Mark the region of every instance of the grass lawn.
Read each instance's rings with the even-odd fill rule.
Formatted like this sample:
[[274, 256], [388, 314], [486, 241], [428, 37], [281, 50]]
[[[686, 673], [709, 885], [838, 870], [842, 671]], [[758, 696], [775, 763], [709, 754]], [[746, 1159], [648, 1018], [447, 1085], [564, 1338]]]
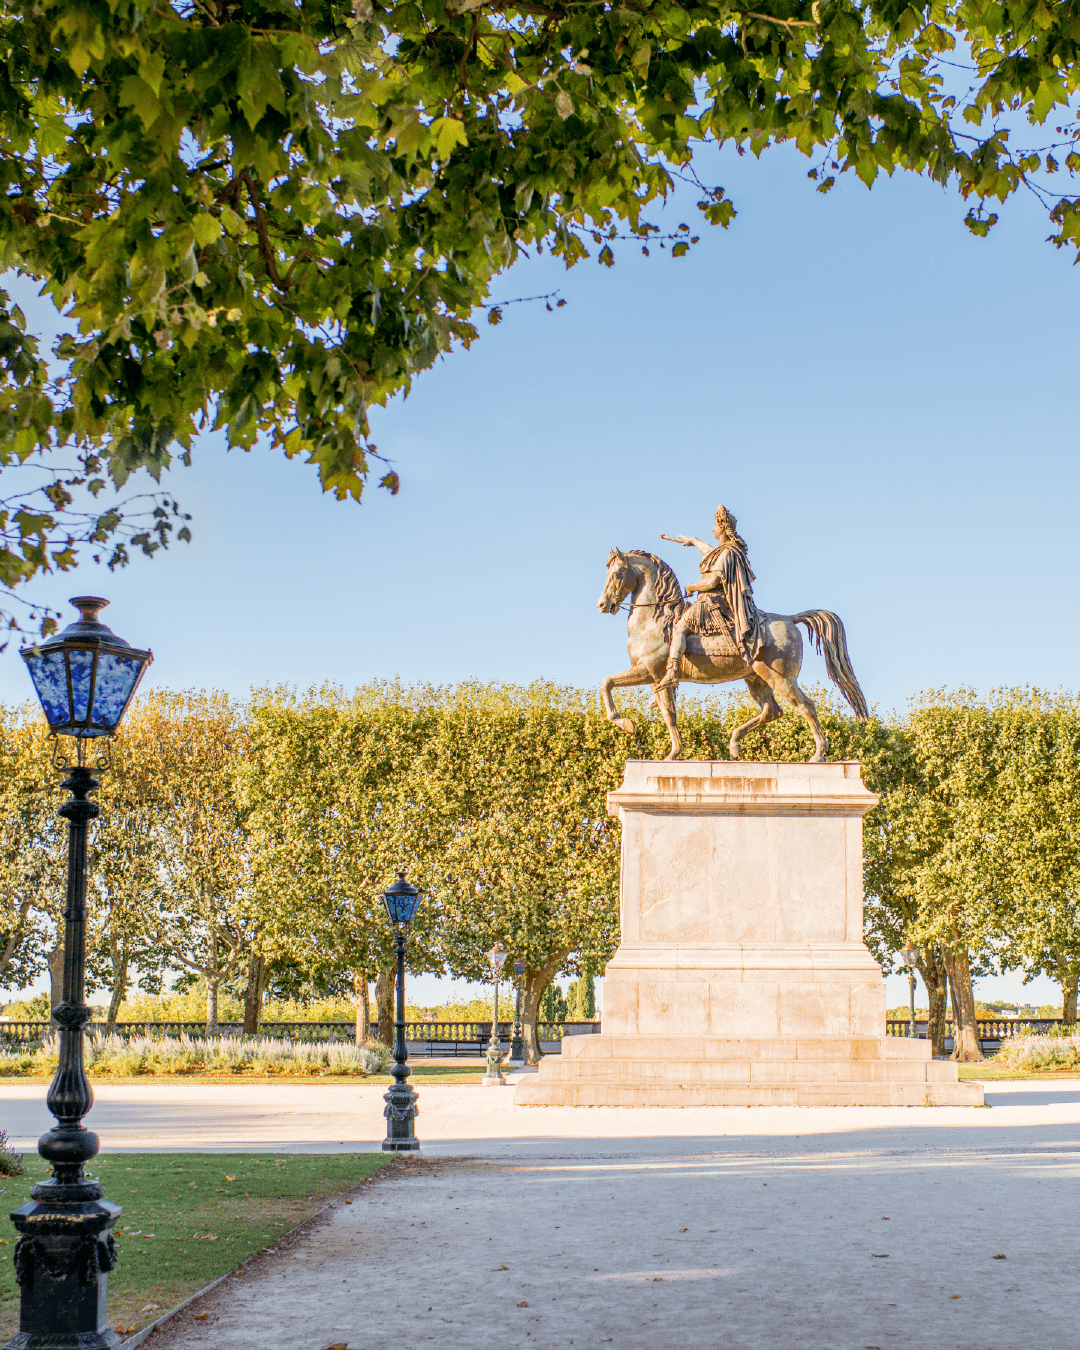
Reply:
[[988, 1060], [983, 1065], [958, 1063], [959, 1078], [963, 1081], [972, 1081], [1013, 1080], [1022, 1081], [1070, 1079], [1080, 1080], [1080, 1070], [1075, 1068], [1044, 1070], [1039, 1071], [1012, 1069], [995, 1066], [993, 1060]]
[[[104, 1154], [93, 1160], [87, 1171], [103, 1183], [106, 1197], [124, 1208], [114, 1230], [119, 1252], [118, 1266], [109, 1275], [109, 1321], [123, 1334], [133, 1333], [311, 1216], [332, 1197], [357, 1185], [390, 1159], [385, 1154]], [[18, 1329], [19, 1290], [14, 1278], [11, 1255], [17, 1235], [12, 1225], [2, 1224], [10, 1236], [0, 1240], [0, 1344], [7, 1341]], [[5, 1213], [27, 1201], [31, 1187], [49, 1173], [39, 1156], [27, 1154], [27, 1175], [0, 1178]]]

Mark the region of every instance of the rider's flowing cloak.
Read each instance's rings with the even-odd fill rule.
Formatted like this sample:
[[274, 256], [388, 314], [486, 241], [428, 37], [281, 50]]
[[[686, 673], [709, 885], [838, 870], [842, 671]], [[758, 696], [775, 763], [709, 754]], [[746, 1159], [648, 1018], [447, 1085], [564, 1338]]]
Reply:
[[701, 635], [729, 633], [749, 664], [759, 657], [764, 647], [763, 625], [753, 600], [752, 587], [754, 575], [742, 550], [732, 543], [726, 541], [703, 557], [700, 566], [701, 576], [711, 573], [719, 575], [721, 590], [699, 593], [687, 613], [684, 621], [687, 631]]

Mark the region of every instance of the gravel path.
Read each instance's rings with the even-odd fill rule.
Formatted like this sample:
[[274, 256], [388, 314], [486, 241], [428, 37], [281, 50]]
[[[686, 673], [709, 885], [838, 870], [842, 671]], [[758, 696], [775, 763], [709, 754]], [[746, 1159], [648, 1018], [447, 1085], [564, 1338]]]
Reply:
[[[433, 1084], [421, 1086], [417, 1131], [427, 1153], [517, 1157], [532, 1149], [541, 1158], [550, 1140], [653, 1139], [662, 1136], [693, 1148], [715, 1138], [845, 1134], [857, 1129], [933, 1131], [955, 1128], [978, 1134], [986, 1129], [1080, 1124], [1080, 1079], [1053, 1081], [988, 1083], [985, 1108], [861, 1107], [811, 1108], [798, 1107], [588, 1108], [516, 1107], [512, 1086], [486, 1090], [477, 1085]], [[204, 1084], [150, 1080], [142, 1083], [98, 1085], [87, 1126], [99, 1133], [104, 1147], [114, 1150], [256, 1149], [345, 1150], [378, 1147], [385, 1133], [383, 1087], [365, 1084], [223, 1082]], [[51, 1122], [41, 1084], [0, 1084], [0, 1123], [18, 1148], [32, 1148]]]
[[[422, 1088], [419, 1130], [425, 1153], [244, 1268], [152, 1336], [153, 1350], [423, 1350], [516, 1350], [520, 1347], [647, 1350], [1075, 1350], [1080, 1297], [1070, 1254], [1080, 1205], [1080, 1081], [989, 1083], [986, 1108], [544, 1109], [515, 1107], [511, 1090], [449, 1085]], [[150, 1084], [101, 1088], [90, 1121], [110, 1148], [330, 1149], [376, 1147], [383, 1134], [382, 1089], [361, 1085]], [[23, 1145], [48, 1125], [42, 1087], [0, 1087], [0, 1120]]]
[[1072, 1350], [1080, 1301], [1071, 1261], [1052, 1254], [1075, 1228], [1080, 1151], [1075, 1129], [1041, 1140], [1018, 1132], [921, 1130], [816, 1137], [745, 1138], [735, 1147], [682, 1147], [676, 1155], [665, 1138], [570, 1149], [553, 1143], [547, 1156], [509, 1162], [422, 1160], [327, 1215], [327, 1220], [208, 1295], [152, 1339], [155, 1350], [392, 1350], [506, 1350], [612, 1346], [614, 1350], [685, 1350], [686, 1346], [767, 1350]]

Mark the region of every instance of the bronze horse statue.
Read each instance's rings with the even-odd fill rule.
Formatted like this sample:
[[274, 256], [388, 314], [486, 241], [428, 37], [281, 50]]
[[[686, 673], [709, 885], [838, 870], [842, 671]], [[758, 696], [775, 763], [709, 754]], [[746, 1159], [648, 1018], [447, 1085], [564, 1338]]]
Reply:
[[[761, 613], [765, 636], [765, 647], [751, 666], [726, 636], [689, 636], [679, 678], [692, 683], [713, 684], [744, 680], [761, 713], [733, 730], [728, 748], [732, 759], [740, 758], [740, 740], [749, 731], [766, 725], [782, 716], [778, 697], [801, 714], [811, 729], [816, 746], [810, 762], [822, 763], [829, 748], [813, 703], [797, 683], [803, 657], [803, 641], [797, 625], [805, 625], [825, 659], [827, 672], [859, 719], [868, 717], [866, 701], [851, 666], [843, 624], [836, 614], [818, 609], [790, 616]], [[614, 551], [609, 556], [606, 582], [597, 607], [604, 613], [615, 614], [627, 601], [629, 669], [603, 679], [600, 690], [607, 718], [628, 735], [634, 731], [633, 722], [617, 714], [612, 689], [651, 684], [672, 744], [666, 760], [680, 759], [682, 743], [677, 724], [674, 686], [656, 689], [665, 674], [673, 626], [688, 604], [671, 566], [644, 550]]]

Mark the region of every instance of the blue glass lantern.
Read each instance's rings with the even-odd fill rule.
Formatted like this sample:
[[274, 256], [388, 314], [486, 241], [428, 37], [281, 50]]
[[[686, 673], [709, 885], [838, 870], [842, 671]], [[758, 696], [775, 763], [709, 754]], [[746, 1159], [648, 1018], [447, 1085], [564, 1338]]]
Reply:
[[422, 896], [420, 891], [405, 880], [405, 871], [399, 871], [397, 881], [381, 894], [381, 899], [392, 922], [396, 925], [408, 926], [414, 919], [419, 908]]
[[52, 733], [83, 739], [113, 735], [152, 657], [151, 651], [136, 650], [97, 619], [98, 612], [110, 602], [102, 598], [85, 596], [70, 599], [82, 617], [51, 640], [21, 651]]

